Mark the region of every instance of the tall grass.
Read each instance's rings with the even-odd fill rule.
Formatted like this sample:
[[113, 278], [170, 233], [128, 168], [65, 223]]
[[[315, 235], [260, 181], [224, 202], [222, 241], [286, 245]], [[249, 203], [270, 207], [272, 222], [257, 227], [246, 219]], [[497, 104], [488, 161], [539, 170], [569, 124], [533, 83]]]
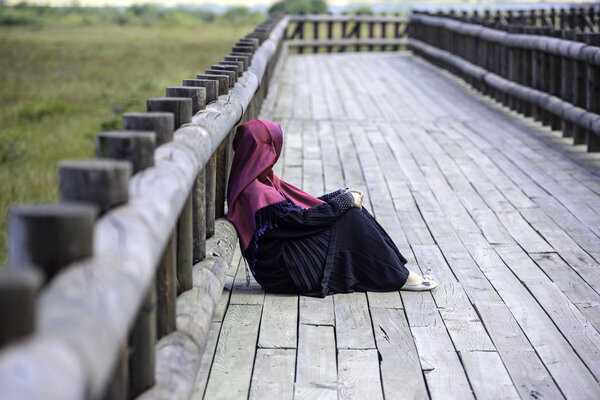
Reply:
[[121, 114], [128, 111], [145, 111], [145, 98], [163, 96], [165, 86], [181, 84], [183, 78], [192, 78], [228, 53], [234, 42], [255, 27], [255, 23], [205, 22], [197, 19], [194, 23], [170, 24], [165, 23], [122, 25], [96, 23], [89, 25], [76, 24], [32, 25], [0, 28], [0, 149], [0, 264], [6, 259], [6, 221], [8, 205], [14, 202], [47, 201], [55, 200], [57, 195], [57, 162], [62, 159], [93, 157], [93, 141], [95, 133], [102, 130], [121, 128]]

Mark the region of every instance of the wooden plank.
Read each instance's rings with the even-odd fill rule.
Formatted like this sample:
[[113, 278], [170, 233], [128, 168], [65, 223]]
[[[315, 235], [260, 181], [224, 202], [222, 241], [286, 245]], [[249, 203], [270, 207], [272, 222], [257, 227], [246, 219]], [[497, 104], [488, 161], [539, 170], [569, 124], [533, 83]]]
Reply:
[[300, 324], [325, 325], [335, 326], [335, 322], [333, 300], [334, 296], [330, 296], [323, 298], [319, 298], [300, 296], [299, 299], [299, 305], [300, 309], [299, 312]]
[[457, 351], [463, 352], [468, 351], [494, 351], [495, 348], [478, 316], [470, 302], [460, 283], [446, 282], [440, 282], [438, 286], [432, 293], [438, 308], [440, 314]]
[[207, 340], [201, 359], [200, 365], [194, 383], [191, 399], [194, 400], [203, 400], [213, 360], [217, 346], [221, 326], [221, 322], [213, 322], [208, 333]]
[[294, 399], [337, 399], [337, 369], [335, 336], [333, 327], [329, 326], [317, 326], [300, 324], [299, 331], [298, 351], [296, 369], [296, 382], [294, 395]]
[[399, 291], [392, 291], [390, 292], [366, 292], [367, 295], [369, 307], [383, 307], [393, 309], [402, 309], [403, 307], [402, 301], [400, 295]]
[[402, 291], [401, 296], [405, 307], [405, 311], [409, 322], [409, 326], [414, 327], [432, 326], [443, 327], [444, 324], [430, 292], [414, 292]]
[[288, 295], [266, 294], [263, 308], [258, 345], [259, 348], [296, 348], [297, 342], [298, 299], [297, 295]]
[[411, 328], [422, 366], [429, 391], [430, 396], [432, 400], [452, 398], [469, 399], [474, 398], [468, 381], [458, 356], [444, 328], [440, 327], [425, 326]]
[[533, 260], [565, 295], [569, 298], [592, 325], [600, 332], [600, 295], [595, 291], [572, 269], [555, 253], [547, 253], [543, 254], [535, 254], [529, 255]]
[[480, 399], [490, 398], [491, 399], [512, 399], [516, 400], [520, 398], [502, 361], [498, 353], [491, 351], [468, 351], [459, 353], [476, 397]]
[[380, 368], [385, 398], [390, 399], [396, 398], [407, 399], [422, 399], [428, 396], [419, 359], [412, 335], [405, 316], [403, 310], [377, 307], [370, 308], [377, 345], [377, 349], [381, 358]]
[[334, 294], [335, 322], [337, 345], [337, 349], [370, 349], [375, 348], [375, 346], [367, 301], [365, 293], [359, 292], [344, 294]]
[[363, 350], [349, 349], [340, 349], [338, 352], [338, 378], [339, 382], [338, 395], [338, 399], [383, 399], [382, 385], [380, 377], [378, 353], [376, 349]]
[[255, 345], [248, 346], [249, 343], [255, 343], [257, 338], [262, 306], [258, 305], [243, 305], [231, 304], [228, 309], [222, 326], [212, 367], [205, 394], [205, 398], [233, 399], [246, 398], [249, 392], [255, 353]]
[[258, 348], [256, 355], [249, 398], [252, 400], [272, 399], [291, 400], [294, 398], [294, 382], [296, 353], [296, 349], [270, 349]]
[[264, 301], [265, 294], [260, 285], [256, 282], [252, 276], [250, 276], [250, 283], [246, 287], [247, 283], [246, 270], [244, 264], [244, 260], [242, 260], [235, 277], [230, 298], [230, 304], [244, 304], [251, 305], [249, 304], [262, 305]]

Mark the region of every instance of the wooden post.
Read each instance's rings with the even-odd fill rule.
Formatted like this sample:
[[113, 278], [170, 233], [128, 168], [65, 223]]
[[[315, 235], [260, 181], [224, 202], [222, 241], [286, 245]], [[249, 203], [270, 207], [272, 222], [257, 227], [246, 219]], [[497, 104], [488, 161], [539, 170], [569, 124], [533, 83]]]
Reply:
[[[400, 30], [400, 23], [401, 22], [397, 21], [393, 23], [394, 28], [394, 32], [393, 36], [396, 40], [397, 39], [401, 37]], [[399, 46], [398, 45], [394, 45], [392, 49], [393, 51], [397, 51], [399, 50]], [[395, 17], [399, 17], [399, 14], [397, 13], [394, 14]]]
[[[332, 20], [328, 20], [327, 23], [327, 38], [330, 40], [334, 39], [333, 38], [333, 22]], [[326, 49], [328, 53], [331, 53], [332, 51], [332, 46], [327, 46], [327, 48]]]
[[183, 124], [191, 122], [192, 112], [192, 101], [190, 98], [174, 97], [162, 97], [160, 98], [151, 98], [147, 99], [147, 111], [154, 111], [171, 112], [174, 117], [174, 130], [176, 130]]
[[[355, 22], [355, 26], [353, 30], [355, 33], [356, 38], [360, 41], [361, 22], [358, 20], [356, 21]], [[361, 48], [360, 44], [356, 44], [355, 47], [355, 51], [358, 52], [359, 52]]]
[[[587, 110], [596, 114], [600, 114], [600, 69], [597, 65], [587, 64], [587, 89], [586, 91], [587, 95], [586, 100]], [[587, 130], [587, 151], [600, 151], [600, 137], [591, 130]], [[590, 33], [587, 39], [587, 43], [592, 46], [600, 46], [600, 33]]]
[[190, 98], [192, 102], [192, 115], [194, 115], [199, 111], [205, 108], [206, 102], [206, 91], [204, 87], [184, 86], [170, 86], [166, 88], [166, 97], [181, 98]]
[[[312, 24], [313, 30], [313, 38], [315, 41], [319, 39], [319, 21], [315, 20]], [[318, 53], [319, 49], [319, 47], [317, 46], [313, 46], [313, 53]]]
[[217, 173], [216, 175], [217, 167], [217, 151], [211, 157], [205, 167], [206, 173], [205, 189], [206, 209], [206, 237], [209, 238], [214, 234], [215, 230], [216, 206], [216, 189]]
[[129, 396], [128, 392], [129, 386], [129, 376], [128, 359], [129, 353], [127, 344], [123, 344], [118, 354], [116, 363], [107, 387], [102, 398], [104, 400], [128, 400]]
[[181, 82], [183, 86], [196, 87], [200, 87], [205, 89], [205, 103], [207, 104], [211, 102], [216, 101], [218, 97], [218, 80], [198, 79], [185, 79]]
[[[561, 97], [562, 82], [561, 73], [561, 57], [553, 54], [549, 54], [550, 62], [550, 94], [559, 98]], [[557, 130], [561, 129], [562, 125], [561, 120], [561, 115], [551, 114], [550, 125], [552, 130]], [[562, 31], [551, 28], [550, 31], [550, 35], [554, 37], [560, 38], [562, 35]]]
[[[574, 105], [585, 109], [587, 100], [586, 88], [587, 84], [587, 76], [586, 78], [587, 69], [586, 64], [580, 61], [574, 60], [574, 86], [573, 95]], [[574, 125], [573, 130], [573, 144], [586, 144], [587, 135], [586, 130], [580, 126]], [[577, 41], [586, 42], [586, 34], [576, 31], [575, 37]]]
[[228, 71], [233, 73], [229, 75], [232, 77], [231, 78], [230, 83], [231, 83], [231, 87], [233, 87], [237, 81], [240, 75], [238, 71], [238, 67], [237, 66], [227, 65], [226, 65], [215, 64], [211, 65], [209, 70], [206, 71], [209, 71], [213, 70], [222, 71]]
[[154, 131], [156, 135], [156, 147], [173, 140], [174, 124], [174, 117], [172, 112], [131, 112], [123, 114], [123, 126], [125, 130], [142, 131]]
[[[386, 21], [382, 21], [380, 25], [381, 27], [381, 39], [385, 39], [387, 36], [387, 23]], [[387, 46], [382, 44], [380, 47], [380, 51], [385, 51]]]
[[209, 69], [205, 70], [205, 75], [220, 75], [228, 77], [227, 84], [229, 89], [233, 88], [235, 84], [235, 78], [236, 72], [232, 71], [213, 69]]
[[[561, 61], [562, 67], [562, 89], [561, 91], [563, 100], [569, 103], [574, 103], [574, 92], [573, 87], [574, 79], [574, 70], [575, 62], [568, 57], [562, 57]], [[562, 121], [562, 137], [573, 137], [573, 124], [564, 118]], [[568, 40], [575, 40], [575, 31], [568, 29], [562, 29], [562, 38]]]
[[233, 66], [237, 72], [238, 79], [243, 76], [243, 75], [245, 71], [244, 66], [244, 62], [240, 61], [236, 61], [222, 60], [221, 62], [220, 60], [218, 65], [225, 66]]
[[[375, 24], [373, 21], [369, 21], [368, 24], [368, 35], [369, 39], [374, 39], [374, 32]], [[368, 51], [373, 51], [375, 46], [373, 45], [369, 45], [368, 47]], [[422, 39], [421, 37], [420, 39]]]
[[185, 202], [177, 224], [177, 292], [178, 294], [191, 289], [193, 285], [192, 280], [193, 249], [192, 206], [192, 193], [190, 193]]
[[[551, 72], [551, 63], [552, 55], [548, 53], [544, 52], [542, 56], [542, 61], [541, 76], [540, 80], [541, 84], [541, 91], [545, 93], [551, 93], [551, 83], [550, 81], [552, 77]], [[541, 110], [541, 120], [542, 124], [546, 126], [550, 126], [552, 122], [552, 114], [546, 110]], [[543, 28], [543, 33], [546, 37], [551, 35], [552, 28], [547, 28]]]
[[151, 131], [112, 131], [108, 132], [101, 132], [96, 135], [95, 144], [96, 156], [99, 158], [109, 158], [114, 159], [129, 160], [132, 164], [134, 174], [144, 169], [154, 165], [154, 153], [156, 142], [156, 134]]
[[229, 90], [229, 78], [228, 74], [210, 74], [197, 74], [197, 79], [204, 80], [208, 79], [211, 80], [218, 80], [218, 95], [224, 95], [228, 94]]
[[216, 153], [217, 157], [216, 166], [216, 175], [215, 198], [215, 217], [218, 218], [223, 217], [225, 214], [224, 208], [227, 188], [226, 185], [227, 161], [227, 145], [228, 147], [227, 139], [224, 139], [217, 149]]
[[229, 77], [224, 75], [201, 74], [196, 75], [196, 79], [202, 80], [217, 81], [217, 97], [223, 95], [229, 93]]
[[167, 244], [157, 270], [156, 281], [157, 307], [157, 317], [156, 334], [158, 339], [176, 330], [176, 312], [175, 308], [177, 291], [176, 260], [177, 249], [176, 240], [176, 232], [173, 232]]
[[[342, 20], [341, 23], [341, 37], [342, 39], [346, 39], [347, 37], [347, 24], [348, 24], [347, 20]], [[345, 45], [344, 47], [343, 45], [338, 47], [338, 52], [345, 52]], [[348, 15], [347, 14], [345, 11], [341, 14], [344, 16]]]
[[207, 168], [205, 166], [199, 174], [193, 188], [193, 202], [192, 206], [193, 214], [193, 262], [194, 264], [205, 258], [206, 248], [207, 227], [206, 220], [206, 197], [205, 193], [206, 183], [206, 172]]
[[8, 264], [12, 266], [31, 265], [37, 266], [45, 273], [46, 282], [71, 262], [92, 256], [93, 246], [93, 228], [97, 213], [97, 208], [90, 204], [64, 204], [28, 204], [14, 205], [9, 208], [8, 253]]
[[244, 72], [245, 71], [247, 71], [250, 63], [250, 57], [246, 56], [240, 56], [228, 55], [230, 56], [225, 56], [224, 59], [226, 61], [239, 61], [243, 63]]
[[42, 275], [38, 270], [31, 268], [22, 268], [18, 267], [10, 269], [0, 267], [0, 322], [0, 349], [7, 344], [31, 334], [34, 330], [35, 325], [36, 303], [37, 294], [43, 281]]
[[101, 214], [116, 206], [127, 203], [129, 191], [129, 181], [132, 171], [132, 163], [128, 161], [101, 159], [91, 159], [89, 160], [66, 160], [59, 162], [59, 197], [61, 202], [83, 202], [93, 204], [97, 206]]
[[[541, 82], [541, 71], [543, 67], [542, 62], [542, 54], [540, 50], [536, 50], [531, 52], [532, 62], [531, 60], [532, 81], [532, 87], [537, 90], [541, 90], [542, 83]], [[539, 107], [534, 105], [533, 108], [533, 116], [534, 120], [539, 121], [541, 120], [542, 111]], [[536, 34], [540, 35], [542, 29], [538, 28], [533, 28]]]
[[155, 363], [156, 357], [155, 353], [156, 333], [156, 291], [154, 283], [150, 288], [141, 307], [129, 337], [129, 356], [128, 360], [129, 368], [129, 395], [133, 398], [137, 397], [141, 393], [154, 385], [155, 381]]

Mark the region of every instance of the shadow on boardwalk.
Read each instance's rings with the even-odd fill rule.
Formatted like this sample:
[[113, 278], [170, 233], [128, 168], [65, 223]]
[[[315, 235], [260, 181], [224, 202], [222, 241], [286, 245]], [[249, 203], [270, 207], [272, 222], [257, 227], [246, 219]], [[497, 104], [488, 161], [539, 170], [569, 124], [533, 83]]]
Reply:
[[599, 157], [566, 142], [531, 121], [509, 113], [409, 54], [359, 54], [290, 56], [285, 61], [264, 117], [281, 123], [284, 131], [284, 153], [275, 170], [282, 178], [317, 195], [347, 186], [365, 191], [366, 203], [409, 260], [411, 269], [434, 275], [441, 284], [433, 293], [356, 293], [319, 299], [294, 296], [265, 295], [254, 282], [246, 289], [244, 268], [237, 250], [212, 328], [202, 366], [196, 382], [196, 398], [315, 399], [483, 398], [600, 398], [600, 294], [600, 202]]

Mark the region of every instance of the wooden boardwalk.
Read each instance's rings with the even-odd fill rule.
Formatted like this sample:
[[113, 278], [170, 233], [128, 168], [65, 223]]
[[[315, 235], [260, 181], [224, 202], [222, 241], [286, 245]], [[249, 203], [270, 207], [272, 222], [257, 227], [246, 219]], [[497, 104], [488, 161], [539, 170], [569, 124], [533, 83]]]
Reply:
[[354, 54], [289, 56], [283, 67], [263, 117], [282, 123], [285, 149], [275, 171], [286, 180], [316, 195], [347, 186], [365, 191], [366, 203], [409, 260], [409, 268], [435, 277], [441, 284], [433, 293], [357, 293], [331, 296], [324, 299], [264, 294], [255, 282], [246, 289], [244, 268], [237, 251], [212, 327], [193, 398], [218, 399], [457, 399], [596, 399], [600, 398], [600, 181], [597, 176], [599, 157], [569, 144], [532, 121], [510, 113], [408, 53], [360, 53]]

